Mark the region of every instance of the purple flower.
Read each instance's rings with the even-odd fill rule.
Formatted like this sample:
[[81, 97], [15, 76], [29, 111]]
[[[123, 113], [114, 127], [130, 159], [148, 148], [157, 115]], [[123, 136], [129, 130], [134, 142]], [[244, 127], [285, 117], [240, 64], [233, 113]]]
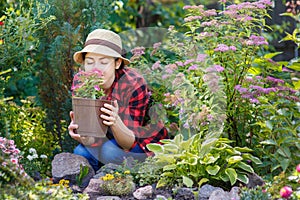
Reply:
[[224, 71], [224, 68], [222, 66], [218, 65], [213, 65], [213, 66], [206, 69], [206, 72], [220, 72]]
[[139, 57], [144, 54], [145, 54], [144, 50], [146, 49], [143, 47], [137, 47], [133, 49], [132, 48], [131, 52], [133, 55], [134, 56]]
[[184, 65], [187, 65], [195, 61], [194, 59], [189, 59], [188, 61], [187, 59], [184, 63]]
[[255, 98], [253, 98], [249, 100], [251, 101], [249, 102], [254, 103], [259, 103], [259, 100]]
[[188, 22], [196, 20], [201, 20], [202, 18], [202, 16], [190, 16], [183, 19], [185, 20], [183, 21]]
[[283, 80], [269, 76], [267, 76], [267, 81], [278, 84], [278, 83], [282, 83], [283, 85], [284, 81]]
[[227, 45], [223, 44], [219, 44], [217, 47], [217, 48], [214, 49], [215, 52], [219, 52], [217, 51], [224, 52], [229, 51], [229, 47]]
[[184, 63], [180, 61], [176, 61], [175, 64], [177, 64], [179, 66], [184, 66]]
[[188, 129], [189, 127], [189, 126], [188, 122], [185, 122], [183, 126], [184, 128]]
[[196, 60], [198, 62], [204, 62], [206, 57], [208, 56], [205, 54], [198, 54]]
[[154, 43], [153, 46], [154, 49], [158, 49], [161, 45], [163, 43], [159, 42], [158, 43]]
[[157, 61], [152, 65], [151, 69], [154, 70], [159, 69], [161, 67], [160, 62], [161, 61]]
[[188, 69], [188, 71], [195, 70], [199, 69], [197, 68], [199, 67], [195, 64], [193, 65], [191, 65]]
[[212, 10], [208, 10], [204, 11], [203, 15], [204, 13], [204, 16], [208, 17], [211, 16], [216, 16], [217, 14], [216, 10], [214, 9], [210, 9]]

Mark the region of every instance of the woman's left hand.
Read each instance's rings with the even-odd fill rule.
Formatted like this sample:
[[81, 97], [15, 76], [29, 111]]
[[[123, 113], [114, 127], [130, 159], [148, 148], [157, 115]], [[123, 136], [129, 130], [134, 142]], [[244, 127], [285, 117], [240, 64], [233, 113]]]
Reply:
[[115, 124], [119, 116], [118, 114], [119, 108], [117, 101], [118, 100], [114, 100], [113, 103], [113, 105], [111, 105], [107, 103], [106, 102], [102, 108], [101, 106], [101, 111], [105, 114], [101, 114], [100, 116], [103, 120], [103, 123], [106, 125], [111, 126]]

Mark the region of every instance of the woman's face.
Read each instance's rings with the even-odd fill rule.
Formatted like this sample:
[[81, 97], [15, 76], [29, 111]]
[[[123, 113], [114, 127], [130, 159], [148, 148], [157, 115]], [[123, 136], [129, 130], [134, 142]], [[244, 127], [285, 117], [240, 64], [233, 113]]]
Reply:
[[103, 79], [104, 81], [102, 87], [106, 90], [110, 89], [114, 81], [115, 77], [115, 70], [119, 68], [121, 64], [122, 60], [120, 59], [116, 60], [115, 58], [107, 56], [100, 54], [94, 53], [90, 53], [88, 52], [85, 57], [84, 63], [84, 67], [85, 71], [90, 71], [93, 69], [97, 69], [102, 71], [103, 73]]

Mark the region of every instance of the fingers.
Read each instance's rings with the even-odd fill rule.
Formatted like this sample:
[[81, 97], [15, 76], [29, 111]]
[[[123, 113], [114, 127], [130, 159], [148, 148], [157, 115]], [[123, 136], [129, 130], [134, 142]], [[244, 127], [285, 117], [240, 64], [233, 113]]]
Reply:
[[71, 119], [73, 122], [74, 120], [74, 112], [72, 111], [71, 110], [69, 114]]
[[113, 103], [113, 105], [108, 104], [104, 104], [104, 105], [101, 109], [101, 110], [104, 114], [103, 113], [100, 117], [103, 119], [103, 123], [106, 125], [110, 126], [114, 125], [118, 117], [118, 104], [116, 100]]

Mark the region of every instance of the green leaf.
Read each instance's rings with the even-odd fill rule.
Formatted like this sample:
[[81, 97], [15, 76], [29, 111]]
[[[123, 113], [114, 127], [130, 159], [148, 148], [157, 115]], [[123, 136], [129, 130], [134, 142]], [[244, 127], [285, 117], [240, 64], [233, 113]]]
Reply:
[[239, 162], [244, 159], [240, 156], [233, 156], [229, 158], [228, 157], [227, 161], [229, 165]]
[[164, 150], [162, 145], [155, 143], [150, 143], [152, 144], [148, 144], [147, 147], [148, 149], [156, 154], [157, 153], [163, 153]]
[[226, 148], [225, 151], [226, 151], [231, 155], [241, 155], [241, 153], [233, 148]]
[[176, 167], [176, 164], [170, 164], [172, 165], [167, 165], [163, 167], [163, 171], [168, 171], [176, 169], [177, 165]]
[[234, 149], [240, 152], [253, 152], [253, 150], [247, 147], [234, 147]]
[[177, 145], [173, 144], [165, 144], [164, 146], [163, 144], [164, 151], [175, 153], [177, 153], [179, 148], [178, 147]]
[[269, 145], [273, 145], [277, 146], [277, 145], [276, 141], [275, 141], [271, 139], [268, 139], [270, 140], [266, 140], [259, 143], [262, 144]]
[[290, 158], [291, 157], [291, 153], [288, 147], [281, 147], [281, 148], [277, 150], [277, 153], [286, 158]]
[[214, 166], [208, 166], [206, 167], [206, 171], [211, 175], [215, 175], [219, 172], [220, 168], [220, 166], [216, 165]]
[[266, 120], [266, 127], [270, 129], [271, 131], [273, 128], [272, 121], [268, 120], [267, 122]]
[[209, 153], [209, 150], [210, 152], [212, 146], [216, 144], [214, 143], [216, 143], [218, 139], [216, 138], [209, 138], [211, 139], [207, 139], [202, 143], [201, 148], [199, 153], [199, 157], [202, 158], [203, 158], [204, 155], [208, 153]]
[[290, 159], [281, 159], [279, 160], [280, 164], [280, 165], [283, 170], [283, 171], [287, 171], [286, 170], [288, 167], [290, 163]]
[[278, 55], [284, 53], [282, 52], [276, 52], [274, 53], [268, 53], [264, 55], [264, 58], [269, 59], [270, 59]]
[[241, 156], [246, 160], [247, 159], [253, 161], [254, 163], [260, 165], [258, 164], [262, 164], [261, 160], [258, 158], [250, 154], [246, 153]]
[[210, 180], [206, 178], [202, 178], [198, 183], [198, 187], [201, 187], [203, 183], [208, 182]]
[[229, 178], [231, 185], [234, 185], [236, 182], [237, 178], [237, 174], [235, 170], [236, 169], [231, 168], [227, 168], [225, 171], [225, 173]]
[[237, 179], [242, 182], [246, 184], [248, 184], [249, 180], [250, 179], [246, 176], [248, 175], [242, 174], [239, 173], [237, 176]]
[[181, 146], [180, 145], [183, 140], [183, 135], [181, 134], [179, 134], [174, 137], [174, 141], [177, 146]]
[[200, 161], [201, 164], [206, 164], [206, 165], [216, 162], [220, 157], [220, 155], [218, 154], [213, 154], [213, 155], [209, 153], [210, 154], [208, 154], [201, 160]]
[[162, 179], [160, 179], [157, 184], [156, 186], [157, 188], [164, 187], [166, 184], [167, 186], [167, 184], [166, 180]]
[[254, 173], [254, 172], [253, 168], [249, 165], [243, 162], [241, 162], [237, 164], [238, 167], [250, 173]]
[[188, 177], [184, 176], [182, 176], [183, 182], [183, 184], [187, 186], [188, 187], [192, 187], [193, 185], [193, 180]]

